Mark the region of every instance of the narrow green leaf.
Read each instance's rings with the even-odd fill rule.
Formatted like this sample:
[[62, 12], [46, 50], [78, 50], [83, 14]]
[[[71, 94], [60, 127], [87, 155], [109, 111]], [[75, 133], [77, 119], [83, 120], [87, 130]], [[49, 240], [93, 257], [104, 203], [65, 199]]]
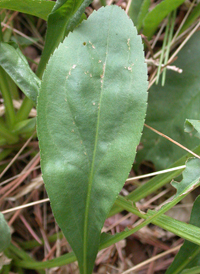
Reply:
[[40, 80], [30, 68], [28, 63], [25, 57], [18, 48], [15, 48], [9, 44], [5, 43], [1, 42], [3, 43], [0, 43], [0, 64], [3, 68], [13, 80], [16, 84], [24, 93], [24, 94], [36, 104], [38, 92], [40, 84]]
[[[187, 268], [191, 268], [199, 265], [200, 263], [200, 246], [193, 243], [189, 241], [185, 240], [185, 241], [179, 252], [176, 256], [173, 262], [166, 272], [166, 274], [171, 274], [196, 273], [200, 273], [198, 272], [181, 271]], [[190, 223], [191, 224], [195, 226], [200, 227], [200, 217], [199, 213], [200, 203], [200, 196], [197, 196], [199, 197], [195, 200], [191, 214]]]
[[19, 141], [19, 140], [18, 136], [17, 136], [11, 132], [6, 125], [6, 123], [4, 121], [0, 120], [0, 134], [1, 138], [3, 138], [5, 140], [7, 144], [13, 144]]
[[3, 9], [8, 9], [25, 13], [47, 20], [48, 15], [51, 11], [55, 3], [51, 1], [45, 0], [4, 0], [0, 0], [0, 8]]
[[8, 82], [7, 83], [8, 78], [6, 73], [2, 67], [0, 65], [0, 89], [2, 97], [4, 101], [5, 112], [5, 116], [6, 124], [9, 129], [11, 129], [14, 124], [16, 119], [16, 115], [12, 99], [12, 94], [10, 90], [10, 86]]
[[143, 29], [143, 34], [150, 38], [154, 33], [163, 19], [172, 11], [179, 7], [185, 0], [165, 0], [160, 3], [152, 10], [148, 13], [144, 20]]
[[198, 132], [194, 135], [199, 138], [200, 138], [200, 120], [198, 120], [186, 119], [185, 124], [185, 132], [190, 133], [195, 130]]
[[66, 38], [53, 55], [50, 60], [44, 75], [38, 99], [38, 112], [37, 127], [41, 152], [41, 163], [44, 180], [54, 214], [57, 221], [77, 256], [81, 273], [88, 274], [92, 272], [94, 262], [98, 249], [101, 228], [113, 204], [127, 177], [134, 159], [135, 151], [141, 135], [146, 107], [147, 93], [147, 78], [141, 39], [136, 33], [132, 23], [123, 10], [115, 6], [108, 6], [95, 12]]
[[0, 239], [0, 252], [1, 252], [9, 246], [11, 239], [10, 229], [5, 219], [3, 214], [0, 211], [0, 236], [1, 234]]
[[128, 13], [135, 26], [138, 24], [138, 16], [140, 12], [142, 5], [144, 1], [145, 0], [132, 0], [131, 3]]
[[198, 266], [188, 269], [186, 269], [181, 272], [181, 274], [199, 274], [200, 272], [200, 266]]
[[32, 119], [27, 119], [19, 122], [17, 123], [16, 124], [13, 129], [13, 132], [18, 134], [33, 133], [33, 132], [36, 128], [36, 118], [30, 118]]
[[144, 0], [141, 7], [140, 11], [138, 15], [137, 25], [136, 26], [138, 31], [140, 31], [142, 27], [144, 18], [145, 18], [148, 13], [148, 12], [151, 2], [150, 0]]
[[47, 25], [47, 31], [46, 36], [45, 45], [37, 71], [37, 75], [41, 78], [47, 63], [51, 55], [59, 44], [73, 27], [74, 27], [78, 24], [85, 9], [93, 0], [60, 0], [56, 2], [56, 3], [51, 13], [48, 18]]
[[[184, 71], [181, 74], [174, 71], [167, 71], [165, 86], [157, 85], [153, 85], [150, 90], [149, 95], [146, 123], [150, 126], [165, 134], [186, 147], [193, 150], [199, 143], [200, 140], [184, 132], [184, 123], [187, 118], [199, 119], [200, 83], [199, 70], [200, 72], [200, 64], [199, 60], [200, 56], [200, 32], [196, 32], [190, 39], [178, 55], [178, 60], [172, 64]], [[165, 169], [183, 155], [185, 154], [185, 151], [166, 139], [149, 130], [151, 129], [144, 128], [142, 139], [143, 149], [139, 150], [137, 154], [137, 164], [141, 161], [148, 160], [154, 163], [157, 169]]]
[[191, 13], [184, 24], [180, 31], [181, 34], [183, 32], [192, 25], [196, 20], [197, 19], [199, 18], [200, 14], [200, 3], [198, 3], [198, 4]]
[[[133, 205], [131, 201], [126, 200], [126, 198], [120, 196], [117, 200], [116, 203], [123, 208], [129, 212], [131, 212], [137, 216], [146, 220], [144, 224], [152, 223], [164, 229], [173, 233], [178, 236], [188, 240], [196, 244], [200, 245], [200, 228], [196, 227], [196, 226], [179, 221], [172, 218], [163, 214], [159, 215], [159, 212], [153, 211], [154, 210], [149, 210], [147, 214], [142, 213], [135, 207]], [[129, 230], [125, 230], [125, 231], [115, 235], [112, 240], [109, 240], [100, 247], [104, 248], [121, 240], [131, 235], [136, 232], [136, 227], [134, 228]]]

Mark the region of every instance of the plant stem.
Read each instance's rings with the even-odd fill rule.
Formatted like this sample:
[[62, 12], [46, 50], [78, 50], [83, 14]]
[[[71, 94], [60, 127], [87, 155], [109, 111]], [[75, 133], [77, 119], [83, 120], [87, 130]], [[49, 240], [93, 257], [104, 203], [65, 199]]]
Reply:
[[8, 144], [12, 144], [17, 142], [18, 141], [18, 137], [11, 133], [1, 121], [0, 122], [0, 131], [1, 137], [5, 138]]
[[4, 68], [0, 67], [0, 87], [3, 99], [4, 99], [5, 111], [5, 115], [8, 127], [11, 128], [12, 128], [15, 122], [16, 115], [15, 112], [12, 100], [11, 94], [9, 88], [8, 82], [6, 80], [6, 72], [2, 69]]
[[[5, 110], [5, 114], [7, 122], [9, 127], [12, 127], [15, 121], [15, 112], [13, 104], [12, 99], [10, 92], [9, 85], [7, 81], [7, 77], [6, 72], [2, 69], [4, 68], [0, 67], [0, 87], [3, 99], [4, 99]], [[0, 21], [0, 42], [3, 42], [3, 37], [1, 25], [1, 19]]]
[[28, 118], [30, 112], [34, 105], [33, 101], [32, 101], [27, 97], [25, 97], [20, 108], [17, 113], [16, 118], [17, 122], [23, 121], [24, 120]]

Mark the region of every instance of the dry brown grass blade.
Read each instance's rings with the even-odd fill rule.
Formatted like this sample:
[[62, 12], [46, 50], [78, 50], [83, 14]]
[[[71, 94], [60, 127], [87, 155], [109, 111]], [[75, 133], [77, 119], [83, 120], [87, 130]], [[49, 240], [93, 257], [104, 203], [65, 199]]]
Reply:
[[158, 260], [158, 259], [163, 257], [169, 254], [179, 250], [182, 245], [178, 245], [180, 246], [177, 246], [160, 254], [153, 257], [147, 260], [142, 263], [140, 263], [140, 264], [133, 267], [123, 272], [122, 274], [127, 274], [133, 271], [139, 270], [139, 269], [148, 264], [152, 262], [153, 261]]
[[39, 152], [29, 163], [24, 169], [23, 172], [26, 171], [30, 171], [24, 174], [20, 177], [16, 179], [9, 184], [4, 187], [0, 190], [0, 195], [4, 194], [0, 199], [0, 205], [2, 201], [20, 185], [24, 180], [31, 172], [34, 167], [35, 169], [35, 165], [36, 167], [40, 161], [40, 157]]

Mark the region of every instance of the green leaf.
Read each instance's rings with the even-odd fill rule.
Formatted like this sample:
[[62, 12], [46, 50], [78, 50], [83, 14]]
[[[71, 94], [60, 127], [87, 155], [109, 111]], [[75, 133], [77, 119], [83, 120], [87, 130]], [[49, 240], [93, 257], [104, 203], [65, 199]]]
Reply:
[[[177, 274], [182, 273], [180, 274], [187, 273], [200, 273], [198, 272], [189, 272], [189, 269], [199, 265], [200, 263], [200, 246], [193, 243], [189, 241], [185, 240], [185, 241], [179, 252], [176, 256], [173, 262], [166, 272], [166, 274]], [[193, 208], [191, 213], [190, 224], [194, 225], [195, 226], [200, 227], [200, 217], [199, 213], [200, 203], [200, 196], [198, 196], [198, 197], [194, 203]], [[188, 267], [187, 271], [181, 271]]]
[[21, 37], [20, 35], [16, 35], [16, 33], [14, 37], [13, 35], [10, 40], [19, 45], [20, 45], [21, 48], [24, 48], [33, 44], [33, 41], [37, 42], [40, 39], [32, 37], [31, 36], [31, 40], [29, 40], [29, 39], [25, 37]]
[[48, 15], [51, 11], [55, 3], [51, 1], [45, 0], [4, 0], [0, 0], [0, 8], [3, 9], [8, 9], [24, 13], [28, 14], [47, 20]]
[[148, 13], [144, 20], [143, 29], [143, 34], [150, 38], [152, 38], [151, 37], [157, 29], [162, 20], [171, 12], [180, 6], [186, 0], [165, 0], [160, 3], [152, 10]]
[[[178, 60], [173, 64], [176, 66], [184, 70], [181, 74], [173, 71], [167, 71], [167, 78], [164, 88], [160, 85], [155, 85], [150, 89], [147, 113], [146, 124], [165, 134], [190, 149], [192, 149], [199, 144], [199, 140], [193, 137], [188, 134], [184, 133], [184, 123], [186, 118], [199, 119], [200, 84], [199, 72], [200, 70], [200, 64], [199, 60], [200, 56], [200, 50], [199, 46], [200, 42], [200, 32], [197, 32], [189, 41], [178, 55]], [[151, 131], [150, 129], [144, 128], [142, 140], [144, 148], [138, 152], [137, 156], [138, 156], [137, 160], [138, 164], [142, 160], [149, 160], [155, 164], [157, 169], [164, 169], [181, 157], [185, 153], [184, 150], [162, 137]]]
[[200, 2], [194, 9], [189, 16], [181, 29], [180, 32], [181, 33], [183, 32], [193, 24], [200, 15]]
[[200, 120], [198, 120], [186, 119], [185, 124], [185, 132], [190, 133], [195, 129], [197, 132], [195, 136], [199, 138], [200, 138]]
[[47, 25], [47, 31], [46, 36], [45, 45], [37, 71], [37, 75], [41, 78], [47, 63], [51, 55], [59, 44], [59, 43], [63, 41], [64, 37], [68, 35], [69, 31], [73, 29], [80, 21], [81, 17], [84, 12], [86, 7], [93, 1], [91, 0], [60, 0], [56, 2], [56, 3], [51, 13], [48, 18]]
[[132, 23], [123, 10], [116, 6], [107, 6], [94, 13], [68, 36], [51, 57], [44, 75], [38, 99], [38, 112], [37, 127], [41, 152], [41, 163], [44, 181], [50, 199], [53, 212], [58, 223], [74, 251], [77, 257], [81, 273], [87, 274], [92, 273], [93, 266], [99, 245], [101, 228], [113, 204], [127, 177], [134, 159], [136, 147], [139, 142], [143, 125], [146, 108], [147, 92], [147, 73], [141, 39], [136, 33]]
[[145, 0], [132, 0], [131, 3], [129, 10], [129, 12], [128, 12], [130, 17], [134, 24], [136, 26], [138, 22], [138, 16], [140, 12], [142, 5], [144, 1]]
[[17, 123], [16, 124], [13, 129], [14, 133], [21, 134], [29, 133], [33, 133], [34, 129], [35, 131], [36, 123], [36, 118], [30, 118], [32, 119], [27, 119], [19, 122]]
[[149, 0], [144, 0], [141, 7], [140, 11], [138, 15], [137, 28], [137, 29], [139, 32], [142, 27], [143, 23], [143, 21], [148, 12], [150, 4], [151, 4], [151, 1]]
[[24, 94], [36, 104], [38, 92], [40, 84], [40, 80], [30, 68], [28, 63], [25, 57], [18, 48], [14, 48], [14, 47], [6, 43], [1, 42], [3, 43], [0, 43], [0, 64], [3, 68], [9, 75], [20, 89], [24, 92]]
[[9, 246], [11, 239], [10, 229], [5, 219], [3, 214], [0, 211], [0, 236], [1, 234], [0, 241], [0, 252], [1, 252]]

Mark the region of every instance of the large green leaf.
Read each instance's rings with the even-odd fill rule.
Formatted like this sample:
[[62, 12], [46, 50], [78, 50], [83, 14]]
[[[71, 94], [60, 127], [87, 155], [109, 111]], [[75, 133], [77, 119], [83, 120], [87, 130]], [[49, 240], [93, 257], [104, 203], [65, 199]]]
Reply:
[[[193, 243], [189, 241], [185, 240], [185, 241], [179, 252], [176, 256], [173, 262], [167, 271], [166, 274], [179, 274], [184, 272], [181, 271], [187, 268], [191, 268], [199, 265], [200, 263], [200, 246]], [[200, 217], [199, 213], [200, 203], [200, 196], [198, 196], [193, 206], [193, 207], [190, 220], [190, 224], [200, 227]], [[191, 273], [189, 271], [189, 270], [183, 273]]]
[[104, 221], [110, 210], [129, 173], [135, 155], [135, 151], [141, 135], [146, 108], [147, 92], [147, 79], [141, 40], [137, 35], [132, 23], [123, 10], [115, 6], [110, 6], [99, 10], [91, 15], [88, 20], [84, 22], [69, 35], [51, 57], [43, 78], [38, 100], [38, 115], [37, 126], [41, 152], [41, 163], [44, 180], [54, 214], [57, 221], [77, 256], [81, 273], [88, 274], [92, 272], [93, 265], [98, 249], [100, 238], [100, 234]]
[[0, 8], [3, 9], [8, 9], [25, 13], [35, 16], [36, 16], [45, 20], [47, 20], [48, 15], [51, 11], [53, 7], [55, 4], [54, 2], [46, 0], [0, 0]]
[[144, 20], [144, 24], [143, 25], [144, 29], [143, 30], [143, 34], [149, 37], [151, 37], [154, 33], [163, 19], [172, 11], [174, 10], [182, 4], [186, 0], [165, 0], [160, 3], [152, 10], [148, 13]]
[[0, 43], [0, 64], [3, 68], [13, 80], [16, 84], [24, 93], [24, 94], [36, 104], [38, 93], [38, 92], [40, 85], [40, 80], [31, 69], [25, 57], [19, 49], [20, 48], [15, 48], [12, 46], [6, 43], [1, 42], [3, 43]]
[[47, 25], [47, 30], [45, 44], [40, 63], [39, 64], [37, 74], [41, 79], [42, 74], [51, 55], [55, 49], [68, 33], [72, 29], [77, 25], [81, 17], [84, 12], [86, 7], [93, 1], [91, 0], [60, 0], [56, 2], [56, 3], [51, 13], [48, 18]]
[[[184, 132], [184, 123], [186, 118], [191, 119], [199, 119], [200, 91], [200, 79], [199, 75], [200, 67], [200, 32], [197, 32], [190, 40], [178, 55], [178, 60], [173, 64], [184, 70], [181, 74], [172, 71], [168, 71], [165, 86], [155, 85], [150, 89], [149, 96], [149, 101], [147, 113], [146, 123], [184, 145], [190, 149], [192, 149], [199, 144], [199, 140]], [[174, 144], [153, 132], [149, 129], [145, 128], [144, 131], [142, 141], [144, 148], [138, 152], [138, 163], [142, 160], [149, 160], [153, 162], [159, 170], [167, 167], [181, 157], [185, 152]]]
[[0, 236], [1, 234], [0, 239], [0, 252], [1, 252], [6, 248], [9, 246], [11, 239], [10, 229], [5, 219], [3, 214], [0, 211]]

